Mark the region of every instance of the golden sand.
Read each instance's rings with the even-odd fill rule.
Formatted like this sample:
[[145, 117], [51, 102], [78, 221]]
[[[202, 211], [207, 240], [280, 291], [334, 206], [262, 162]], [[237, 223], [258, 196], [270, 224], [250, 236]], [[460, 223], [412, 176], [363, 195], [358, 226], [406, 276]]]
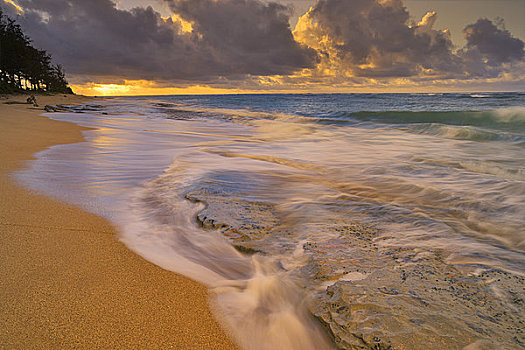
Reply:
[[[4, 103], [12, 100], [25, 101], [25, 95], [0, 100], [0, 318], [0, 349], [170, 349], [232, 349], [236, 347], [214, 319], [208, 306], [206, 288], [198, 283], [153, 265], [133, 253], [117, 240], [114, 228], [105, 220], [75, 207], [26, 190], [15, 183], [9, 174], [16, 169], [25, 165], [25, 160], [31, 159], [34, 153], [52, 145], [82, 141], [81, 128], [73, 124], [55, 121], [39, 115], [43, 111], [28, 105]], [[37, 96], [39, 105], [81, 102], [85, 97]]]

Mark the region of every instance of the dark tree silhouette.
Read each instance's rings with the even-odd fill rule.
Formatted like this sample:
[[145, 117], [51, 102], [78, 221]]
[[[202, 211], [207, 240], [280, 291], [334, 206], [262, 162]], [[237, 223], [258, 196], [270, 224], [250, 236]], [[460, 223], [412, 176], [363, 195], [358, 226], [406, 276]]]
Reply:
[[26, 91], [41, 91], [63, 93], [73, 93], [66, 80], [61, 66], [52, 64], [50, 55], [45, 51], [34, 48], [31, 44], [31, 39], [24, 34], [20, 26], [14, 20], [3, 14], [1, 7], [0, 9], [0, 93], [8, 93]]

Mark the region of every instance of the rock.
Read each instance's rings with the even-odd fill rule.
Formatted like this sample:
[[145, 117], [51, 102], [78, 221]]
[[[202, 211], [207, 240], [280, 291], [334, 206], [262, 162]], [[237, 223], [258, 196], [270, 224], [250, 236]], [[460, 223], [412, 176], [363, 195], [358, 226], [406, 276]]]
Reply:
[[27, 104], [33, 104], [34, 107], [38, 107], [37, 100], [36, 102], [36, 97], [34, 95], [30, 95], [27, 99], [27, 101], [26, 99]]
[[45, 111], [48, 112], [56, 112], [56, 108], [55, 107], [50, 105], [46, 105], [44, 108]]
[[69, 112], [73, 113], [76, 112], [80, 112], [69, 106], [58, 105], [54, 106], [55, 105], [46, 105], [43, 109], [47, 112]]

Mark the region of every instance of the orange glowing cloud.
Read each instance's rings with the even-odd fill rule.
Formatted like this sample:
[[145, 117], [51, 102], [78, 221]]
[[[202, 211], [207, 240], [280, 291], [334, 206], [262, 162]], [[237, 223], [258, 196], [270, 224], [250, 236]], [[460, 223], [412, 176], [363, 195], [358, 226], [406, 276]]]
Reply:
[[4, 3], [6, 3], [12, 6], [16, 9], [18, 13], [22, 13], [24, 12], [22, 7], [21, 7], [12, 0], [4, 0]]

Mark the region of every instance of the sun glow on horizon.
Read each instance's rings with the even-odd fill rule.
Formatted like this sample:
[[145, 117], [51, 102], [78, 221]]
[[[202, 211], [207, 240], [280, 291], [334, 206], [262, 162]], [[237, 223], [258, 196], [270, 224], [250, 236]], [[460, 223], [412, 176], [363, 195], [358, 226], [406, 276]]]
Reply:
[[[124, 84], [112, 83], [97, 83], [71, 84], [71, 88], [77, 94], [88, 96], [149, 96], [172, 95], [216, 95], [239, 94], [282, 94], [335, 93], [457, 93], [477, 91], [478, 92], [498, 92], [511, 91], [500, 86], [494, 80], [492, 87], [487, 89], [487, 85], [474, 86], [472, 81], [463, 82], [461, 86], [450, 82], [446, 84], [433, 84], [416, 86], [409, 84], [403, 79], [397, 79], [394, 84], [382, 84], [377, 81], [375, 86], [366, 85], [360, 86], [320, 86], [308, 85], [301, 88], [282, 85], [282, 88], [255, 89], [225, 88], [202, 85], [194, 85], [182, 87], [166, 87], [158, 86], [155, 82], [142, 80], [125, 81]], [[522, 91], [519, 89], [513, 89], [512, 91]]]
[[129, 86], [117, 84], [93, 84], [92, 90], [96, 92], [98, 93], [96, 94], [107, 96], [117, 94], [124, 94], [128, 93], [131, 88]]
[[138, 96], [155, 95], [185, 95], [230, 94], [253, 93], [266, 93], [267, 91], [248, 90], [210, 87], [205, 85], [195, 85], [184, 87], [162, 87], [157, 85], [153, 82], [140, 80], [136, 81], [127, 81], [123, 84], [117, 84], [113, 83], [109, 84], [90, 83], [84, 84], [71, 84], [73, 91], [78, 94], [89, 96], [117, 96], [134, 95]]

